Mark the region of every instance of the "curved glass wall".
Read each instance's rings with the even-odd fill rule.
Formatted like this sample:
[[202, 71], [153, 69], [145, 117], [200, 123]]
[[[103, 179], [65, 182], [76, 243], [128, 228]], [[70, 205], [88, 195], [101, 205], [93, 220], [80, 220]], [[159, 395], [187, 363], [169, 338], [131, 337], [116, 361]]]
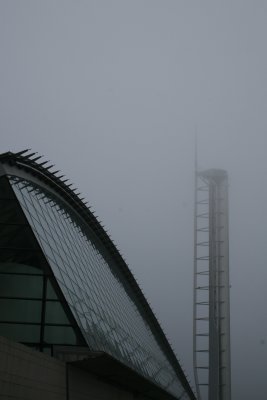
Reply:
[[[173, 368], [156, 339], [148, 324], [142, 315], [133, 294], [121, 277], [112, 261], [108, 261], [101, 244], [97, 245], [90, 228], [84, 225], [70, 208], [40, 187], [35, 185], [30, 182], [12, 177], [11, 182], [15, 193], [60, 287], [90, 349], [104, 351], [126, 364], [176, 397], [190, 398], [185, 392]], [[54, 320], [53, 312], [48, 305], [47, 310], [51, 324]], [[54, 334], [52, 327], [47, 337]]]
[[54, 344], [67, 345], [79, 345], [79, 341], [56, 293], [52, 286], [46, 266], [46, 261], [16, 198], [6, 179], [2, 178], [0, 182], [0, 286], [0, 335], [4, 336], [31, 346], [39, 350], [50, 352]]

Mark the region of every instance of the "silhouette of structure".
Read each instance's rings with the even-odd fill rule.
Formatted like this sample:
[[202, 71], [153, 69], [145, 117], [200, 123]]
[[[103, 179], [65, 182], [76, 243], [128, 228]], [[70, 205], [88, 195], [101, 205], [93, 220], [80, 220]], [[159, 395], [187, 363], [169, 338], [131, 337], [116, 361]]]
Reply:
[[229, 291], [229, 256], [228, 233], [228, 182], [227, 173], [222, 170], [212, 169], [200, 173], [196, 171], [195, 204], [195, 251], [194, 274], [194, 367], [198, 398], [204, 400], [231, 400], [231, 374], [230, 351], [230, 314]]
[[[76, 399], [85, 398], [76, 396], [76, 388], [87, 387], [90, 378], [94, 385], [94, 391], [102, 391], [104, 381], [109, 385], [109, 400], [123, 395], [111, 391], [111, 387], [123, 388], [131, 396], [156, 399], [196, 399], [183, 371], [154, 314], [120, 253], [97, 218], [67, 179], [39, 156], [26, 150], [18, 153], [5, 153], [0, 156], [0, 301], [0, 335], [8, 339], [25, 345], [47, 355], [44, 360], [16, 346], [12, 357], [27, 353], [27, 359], [36, 361], [36, 368], [40, 368], [45, 363], [50, 366], [44, 371], [66, 369], [66, 378], [61, 378], [65, 383], [61, 389], [63, 397], [53, 397], [51, 392], [48, 398]], [[29, 362], [30, 369], [24, 368], [22, 372], [28, 374], [22, 385], [18, 376], [19, 365], [14, 364], [11, 373], [4, 378], [10, 390], [14, 390], [14, 380], [22, 397], [12, 392], [12, 398], [32, 398], [25, 392], [26, 382], [38, 383], [38, 379], [33, 379], [35, 367]], [[52, 375], [42, 389], [46, 391], [46, 386], [55, 387]], [[53, 358], [61, 360], [64, 364], [53, 364]], [[41, 391], [40, 387], [35, 387], [35, 399]], [[96, 398], [106, 398], [104, 394], [99, 392]], [[4, 339], [3, 346], [11, 347]], [[90, 374], [84, 377], [80, 370]], [[11, 392], [6, 392], [7, 399]]]

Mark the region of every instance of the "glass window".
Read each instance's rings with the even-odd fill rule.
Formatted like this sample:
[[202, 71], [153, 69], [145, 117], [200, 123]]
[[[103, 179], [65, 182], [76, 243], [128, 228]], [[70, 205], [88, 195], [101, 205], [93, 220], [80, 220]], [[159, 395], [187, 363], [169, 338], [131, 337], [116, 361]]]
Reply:
[[0, 297], [11, 297], [42, 298], [43, 286], [43, 280], [42, 276], [18, 275], [2, 275], [0, 281]]
[[39, 343], [40, 341], [40, 326], [33, 325], [13, 324], [4, 323], [0, 323], [0, 335], [6, 337], [7, 337], [11, 340], [28, 343], [26, 342], [33, 343]]
[[69, 324], [69, 321], [62, 306], [60, 302], [54, 302], [56, 301], [51, 302], [47, 301], [46, 304], [45, 323], [65, 324]]
[[50, 298], [50, 300], [53, 299], [57, 299], [57, 296], [50, 282], [48, 280], [47, 284], [47, 288], [46, 297], [49, 301]]
[[0, 196], [1, 199], [11, 199], [15, 197], [13, 191], [7, 178], [3, 177], [1, 177], [0, 180], [1, 189]]
[[3, 248], [7, 247], [18, 248], [36, 248], [36, 241], [33, 236], [30, 227], [22, 225], [3, 225], [0, 231], [0, 247]]
[[44, 340], [48, 343], [59, 344], [77, 345], [77, 341], [76, 336], [72, 327], [50, 326], [45, 326]]
[[[43, 274], [43, 271], [39, 268], [28, 265], [16, 263], [8, 262], [1, 263], [0, 261], [0, 273], [17, 274]], [[34, 255], [28, 253], [24, 253], [24, 257], [28, 259], [34, 257]], [[12, 258], [10, 252], [7, 252], [7, 258]], [[14, 258], [19, 258], [19, 257], [16, 257], [16, 252], [12, 252]], [[36, 255], [36, 257], [35, 262], [38, 263], [38, 255]], [[23, 258], [23, 254], [21, 254], [20, 253], [20, 258]]]
[[35, 300], [28, 300], [6, 299], [0, 299], [0, 321], [26, 322], [37, 323], [41, 322], [41, 316], [42, 302]]
[[22, 211], [18, 204], [17, 200], [7, 199], [0, 199], [0, 222], [1, 224], [6, 223], [8, 224], [13, 223], [20, 224], [18, 223], [23, 223], [27, 222]]

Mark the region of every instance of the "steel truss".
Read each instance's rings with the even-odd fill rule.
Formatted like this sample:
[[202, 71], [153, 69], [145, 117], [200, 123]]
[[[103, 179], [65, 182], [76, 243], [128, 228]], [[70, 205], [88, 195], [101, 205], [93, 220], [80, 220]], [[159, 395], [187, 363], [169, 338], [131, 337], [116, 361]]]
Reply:
[[194, 337], [193, 349], [194, 353], [194, 369], [198, 400], [231, 400], [230, 342], [230, 314], [229, 291], [229, 255], [228, 232], [228, 182], [227, 173], [222, 170], [209, 170], [200, 173], [196, 171], [195, 188], [195, 206], [194, 263], [194, 319], [193, 323]]

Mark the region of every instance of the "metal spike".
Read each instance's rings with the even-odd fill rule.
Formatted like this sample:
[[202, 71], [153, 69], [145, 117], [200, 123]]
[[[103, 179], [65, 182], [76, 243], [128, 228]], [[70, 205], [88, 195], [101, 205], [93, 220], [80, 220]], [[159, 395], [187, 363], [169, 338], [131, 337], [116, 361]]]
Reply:
[[50, 161], [45, 161], [41, 163], [40, 162], [39, 166], [42, 166], [48, 163]]
[[66, 176], [64, 175], [62, 175], [56, 178], [60, 179], [64, 177]]
[[52, 199], [48, 199], [48, 200], [43, 202], [46, 204], [50, 204], [48, 203], [52, 202], [54, 201]]
[[19, 189], [22, 190], [28, 187], [29, 185], [30, 184], [26, 184]]
[[33, 153], [32, 153], [28, 155], [26, 155], [27, 158], [31, 158], [29, 157], [36, 155], [34, 154], [38, 154], [35, 152]]
[[31, 150], [32, 149], [25, 149], [27, 150], [23, 150], [19, 152], [15, 153], [15, 156], [20, 156], [27, 152]]
[[30, 160], [33, 162], [35, 162], [44, 156], [41, 156], [43, 155], [39, 156], [38, 156], [33, 159]]
[[53, 165], [49, 165], [51, 166], [44, 167], [48, 170], [53, 167], [55, 166]]
[[50, 172], [54, 175], [58, 173], [59, 172], [61, 171], [59, 170], [55, 171], [51, 172], [53, 171]]

